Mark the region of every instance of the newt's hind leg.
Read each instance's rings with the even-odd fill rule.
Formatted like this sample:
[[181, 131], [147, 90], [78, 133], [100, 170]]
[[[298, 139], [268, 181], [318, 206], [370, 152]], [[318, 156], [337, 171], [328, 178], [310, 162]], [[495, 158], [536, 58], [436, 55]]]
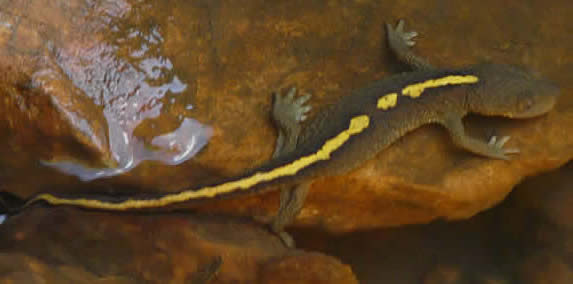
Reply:
[[287, 247], [295, 247], [295, 243], [293, 238], [289, 234], [284, 231], [284, 228], [293, 221], [300, 212], [303, 206], [310, 186], [310, 182], [304, 182], [289, 188], [285, 188], [281, 189], [279, 210], [277, 214], [271, 222], [270, 226], [271, 230], [278, 235]]
[[387, 37], [389, 46], [392, 51], [401, 62], [407, 65], [414, 70], [434, 69], [434, 67], [426, 60], [414, 54], [411, 49], [415, 44], [414, 38], [419, 34], [417, 32], [413, 31], [408, 32], [404, 31], [404, 20], [399, 20], [395, 28], [390, 24], [386, 24]]
[[[278, 130], [278, 136], [273, 158], [278, 158], [295, 150], [301, 130], [301, 123], [306, 119], [311, 107], [304, 104], [312, 97], [308, 94], [296, 98], [296, 88], [292, 88], [285, 97], [277, 93], [274, 96], [272, 117]], [[290, 223], [299, 213], [304, 203], [308, 189], [308, 184], [298, 185], [291, 188], [285, 188], [281, 189], [280, 202], [279, 210], [277, 214], [271, 222], [270, 229], [279, 236], [285, 245], [289, 247], [294, 247], [294, 242], [292, 238], [288, 233], [284, 232], [284, 227]]]

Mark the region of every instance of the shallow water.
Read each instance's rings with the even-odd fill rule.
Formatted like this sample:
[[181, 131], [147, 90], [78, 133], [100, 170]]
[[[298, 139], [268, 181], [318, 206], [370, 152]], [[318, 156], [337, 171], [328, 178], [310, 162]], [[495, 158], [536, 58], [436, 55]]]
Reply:
[[[146, 143], [144, 138], [134, 135], [134, 131], [144, 120], [161, 118], [162, 115], [175, 115], [167, 113], [171, 104], [181, 104], [178, 96], [184, 95], [188, 85], [174, 73], [172, 61], [161, 53], [164, 41], [160, 26], [152, 22], [136, 27], [122, 23], [122, 18], [129, 16], [126, 9], [115, 7], [108, 10], [108, 17], [104, 20], [112, 25], [98, 27], [107, 38], [101, 39], [83, 39], [75, 43], [54, 43], [49, 46], [50, 52], [55, 59], [44, 69], [37, 71], [34, 75], [34, 82], [50, 80], [69, 80], [102, 111], [107, 123], [107, 145], [117, 166], [109, 168], [95, 168], [82, 161], [72, 158], [58, 158], [48, 161], [42, 161], [42, 164], [55, 168], [67, 174], [76, 176], [85, 181], [122, 174], [132, 169], [145, 160], [154, 160], [170, 165], [177, 165], [189, 159], [205, 146], [211, 135], [211, 129], [203, 125], [196, 120], [179, 114], [176, 118], [180, 123], [174, 131], [161, 134], [151, 139], [151, 143]], [[95, 131], [84, 118], [67, 110], [66, 114], [72, 125], [87, 136], [95, 138]], [[186, 104], [184, 109], [189, 110], [194, 106]]]

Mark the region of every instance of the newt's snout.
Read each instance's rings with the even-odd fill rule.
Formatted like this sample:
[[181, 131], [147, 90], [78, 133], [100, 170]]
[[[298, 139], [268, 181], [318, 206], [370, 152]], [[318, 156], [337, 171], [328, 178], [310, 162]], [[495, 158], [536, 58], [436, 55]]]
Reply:
[[516, 111], [510, 115], [510, 117], [517, 118], [529, 118], [542, 115], [553, 109], [556, 105], [557, 99], [561, 92], [559, 87], [551, 83], [544, 81], [538, 81], [535, 85], [536, 87], [529, 90], [524, 94], [524, 98], [520, 98]]

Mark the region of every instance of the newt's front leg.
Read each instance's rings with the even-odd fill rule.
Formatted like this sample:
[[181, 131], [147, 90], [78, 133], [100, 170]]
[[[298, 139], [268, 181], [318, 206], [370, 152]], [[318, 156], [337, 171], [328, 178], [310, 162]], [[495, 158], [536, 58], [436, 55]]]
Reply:
[[[272, 117], [278, 130], [278, 136], [273, 158], [278, 158], [295, 150], [301, 129], [300, 123], [307, 119], [307, 114], [311, 107], [304, 104], [310, 99], [310, 95], [306, 94], [300, 97], [295, 97], [296, 93], [296, 88], [292, 88], [285, 97], [277, 93], [274, 97]], [[271, 222], [270, 229], [279, 236], [285, 245], [289, 247], [294, 247], [294, 241], [290, 235], [284, 231], [284, 227], [293, 221], [301, 210], [307, 195], [309, 184], [305, 182], [290, 188], [285, 188], [281, 189], [280, 200], [280, 204], [278, 212]]]
[[407, 32], [404, 31], [404, 20], [399, 20], [399, 21], [394, 29], [391, 24], [386, 24], [387, 37], [389, 46], [392, 51], [401, 62], [407, 65], [414, 70], [423, 70], [434, 69], [434, 67], [426, 60], [420, 57], [413, 53], [411, 49], [415, 44], [414, 38], [419, 34], [415, 31]]
[[440, 125], [441, 123], [448, 130], [453, 140], [454, 144], [469, 151], [482, 156], [497, 159], [510, 160], [509, 154], [515, 154], [519, 153], [519, 150], [515, 148], [503, 148], [503, 147], [510, 137], [508, 136], [503, 136], [498, 139], [495, 135], [491, 137], [488, 143], [471, 137], [466, 135], [462, 121], [462, 116], [460, 115], [451, 114], [439, 121]]
[[274, 159], [291, 152], [296, 148], [297, 142], [301, 131], [301, 127], [300, 123], [306, 120], [308, 111], [310, 111], [311, 107], [304, 104], [311, 98], [309, 93], [295, 99], [296, 92], [296, 88], [292, 87], [285, 97], [279, 93], [275, 93], [273, 97], [273, 103], [272, 118], [276, 128], [277, 128], [278, 134], [275, 150], [272, 157]]

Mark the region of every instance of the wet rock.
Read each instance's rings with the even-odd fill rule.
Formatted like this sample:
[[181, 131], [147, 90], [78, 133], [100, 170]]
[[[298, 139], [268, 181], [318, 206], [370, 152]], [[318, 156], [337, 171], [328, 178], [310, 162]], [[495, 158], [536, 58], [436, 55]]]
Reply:
[[[486, 60], [527, 66], [560, 85], [563, 93], [555, 111], [544, 117], [523, 121], [494, 118], [470, 117], [464, 122], [472, 135], [484, 139], [493, 134], [513, 136], [508, 146], [521, 148], [521, 154], [509, 162], [484, 159], [456, 149], [443, 129], [433, 125], [414, 131], [351, 174], [316, 180], [295, 226], [344, 232], [429, 222], [438, 219], [466, 219], [501, 202], [522, 179], [560, 167], [573, 157], [573, 90], [570, 83], [571, 23], [566, 13], [571, 7], [570, 1], [532, 1], [518, 8], [500, 1], [488, 0], [463, 5], [447, 0], [437, 7], [433, 1], [398, 1], [383, 3], [376, 1], [282, 2], [250, 1], [232, 4], [215, 1], [0, 1], [0, 190], [25, 198], [42, 191], [99, 192], [110, 194], [175, 191], [237, 174], [270, 158], [276, 136], [268, 118], [271, 92], [294, 85], [313, 94], [315, 110], [350, 91], [397, 70], [383, 39], [383, 24], [403, 17], [421, 36], [416, 49], [438, 66], [458, 66]], [[117, 282], [143, 279], [147, 281], [201, 279], [228, 247], [220, 243], [196, 252], [197, 232], [216, 230], [232, 237], [233, 250], [248, 254], [250, 263], [223, 259], [222, 275], [254, 277], [255, 260], [264, 259], [262, 278], [271, 281], [294, 281], [289, 271], [299, 272], [308, 266], [308, 279], [352, 279], [347, 267], [323, 256], [292, 256], [261, 239], [261, 226], [202, 221], [187, 231], [176, 231], [192, 222], [178, 215], [129, 215], [49, 208], [32, 210], [10, 219], [2, 228], [0, 266], [9, 268], [3, 277], [18, 281], [88, 282], [105, 274]], [[198, 211], [253, 216], [264, 222], [276, 211], [276, 192], [263, 195], [206, 203]], [[553, 250], [533, 252], [523, 269], [526, 279], [546, 279], [543, 273], [567, 278], [571, 267]], [[567, 199], [560, 196], [538, 207], [553, 225], [570, 226]], [[176, 167], [168, 165], [182, 153], [195, 153], [210, 135], [204, 126], [180, 128], [188, 117], [213, 127], [213, 138], [197, 157]], [[404, 266], [419, 252], [406, 244], [396, 255]], [[548, 228], [535, 231], [552, 241], [564, 236]], [[417, 283], [430, 268], [422, 267], [410, 283]], [[382, 234], [365, 239], [376, 244], [388, 241]], [[161, 162], [144, 162], [135, 168], [133, 161], [150, 157]], [[82, 175], [99, 179], [87, 184], [77, 179]], [[253, 238], [256, 249], [240, 247]], [[164, 231], [176, 232], [177, 241], [165, 235]], [[370, 258], [378, 266], [382, 253]], [[396, 265], [394, 259], [383, 262], [385, 267]], [[250, 234], [236, 241], [236, 232]], [[281, 280], [271, 279], [274, 274], [286, 276]], [[381, 279], [393, 279], [391, 270]], [[344, 243], [355, 251], [356, 243]], [[450, 243], [435, 245], [437, 251]], [[548, 259], [548, 266], [535, 265]]]
[[[173, 63], [161, 50], [164, 41], [161, 27], [144, 13], [145, 24], [137, 16], [141, 5], [124, 1], [10, 1], [2, 4], [0, 11], [0, 89], [2, 97], [0, 108], [3, 118], [0, 123], [0, 135], [7, 138], [2, 141], [3, 160], [6, 191], [24, 198], [55, 185], [62, 191], [72, 191], [81, 184], [78, 180], [87, 181], [120, 175], [129, 171], [145, 160], [154, 160], [170, 166], [180, 164], [196, 154], [205, 145], [211, 134], [210, 128], [200, 123], [189, 114], [192, 107], [189, 94], [181, 95], [188, 87], [173, 70]], [[21, 172], [45, 178], [42, 184], [29, 180]], [[146, 130], [135, 133], [145, 120]]]
[[[0, 138], [1, 190], [25, 198], [42, 191], [84, 191], [109, 193], [166, 192], [214, 181], [221, 176], [231, 176], [265, 161], [272, 152], [275, 133], [268, 118], [271, 91], [295, 85], [314, 94], [313, 106], [317, 109], [351, 90], [389, 74], [395, 68], [383, 39], [383, 23], [403, 18], [422, 34], [416, 48], [438, 66], [458, 66], [485, 60], [525, 65], [560, 85], [563, 93], [555, 110], [544, 117], [522, 121], [494, 118], [469, 117], [465, 122], [471, 135], [485, 139], [493, 134], [513, 136], [508, 146], [520, 148], [521, 154], [509, 162], [485, 159], [456, 149], [445, 132], [436, 126], [424, 127], [411, 133], [354, 172], [339, 177], [319, 179], [313, 185], [307, 202], [295, 225], [322, 228], [333, 233], [428, 222], [438, 219], [461, 219], [468, 218], [499, 203], [524, 178], [560, 167], [573, 157], [573, 91], [569, 83], [572, 65], [568, 61], [573, 44], [568, 34], [572, 22], [563, 14], [571, 4], [567, 1], [553, 1], [552, 6], [540, 0], [518, 9], [492, 0], [461, 6], [447, 0], [439, 10], [433, 2], [397, 1], [389, 4], [370, 1], [315, 3], [249, 1], [240, 5], [213, 1], [12, 1], [0, 1], [0, 114]], [[146, 157], [149, 150], [170, 159], [186, 148], [182, 145], [173, 151], [153, 151], [173, 142], [178, 145], [190, 134], [168, 135], [182, 125], [184, 117], [209, 124], [214, 130], [208, 147], [192, 160], [177, 167], [148, 162], [130, 169], [132, 159]], [[205, 204], [198, 210], [257, 217], [264, 221], [275, 212], [277, 194], [269, 194]], [[85, 165], [103, 169], [130, 170], [122, 175], [85, 184], [39, 162], [50, 161], [69, 173], [87, 172]], [[208, 134], [197, 132], [194, 137], [204, 142]], [[119, 140], [126, 133], [128, 140]]]
[[[349, 267], [326, 255], [286, 249], [279, 238], [258, 225], [248, 221], [214, 216], [203, 216], [195, 214], [159, 214], [153, 215], [131, 214], [113, 214], [97, 212], [89, 212], [67, 208], [34, 208], [12, 218], [0, 228], [0, 282], [5, 283], [23, 281], [27, 283], [92, 283], [97, 280], [106, 283], [347, 283], [357, 283]], [[203, 279], [207, 282], [192, 282]]]

